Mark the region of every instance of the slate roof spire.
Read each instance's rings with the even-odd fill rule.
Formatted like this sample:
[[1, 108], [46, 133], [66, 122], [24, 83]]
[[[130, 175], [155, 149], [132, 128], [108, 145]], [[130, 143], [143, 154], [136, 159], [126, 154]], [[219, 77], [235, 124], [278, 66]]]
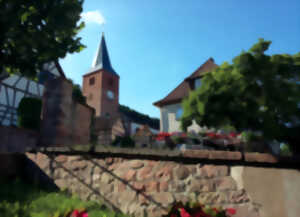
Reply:
[[101, 42], [99, 46], [98, 50], [95, 57], [95, 60], [92, 65], [91, 71], [95, 71], [101, 69], [106, 70], [106, 71], [117, 75], [117, 74], [112, 67], [111, 64], [107, 48], [105, 40], [104, 33], [102, 33]]

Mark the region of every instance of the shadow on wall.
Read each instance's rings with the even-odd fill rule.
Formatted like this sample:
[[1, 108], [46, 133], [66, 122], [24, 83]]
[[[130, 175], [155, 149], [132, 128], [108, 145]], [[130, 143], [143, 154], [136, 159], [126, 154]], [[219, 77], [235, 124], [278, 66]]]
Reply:
[[59, 190], [59, 189], [52, 178], [51, 178], [34, 162], [28, 158], [24, 155], [23, 156], [23, 165], [24, 165], [22, 177], [29, 182], [34, 184], [35, 185], [39, 185], [43, 186], [43, 188], [54, 190], [56, 191]]
[[[93, 178], [97, 169], [101, 171], [101, 175], [103, 172], [109, 175], [112, 179], [117, 180], [122, 183], [134, 192], [136, 196], [140, 195], [151, 204], [155, 205], [158, 208], [166, 212], [168, 211], [167, 207], [156, 201], [150, 196], [145, 194], [144, 191], [146, 189], [139, 189], [130, 184], [129, 182], [98, 163], [97, 161], [89, 158], [89, 156], [81, 156], [81, 159], [84, 160], [92, 165], [91, 173], [89, 174], [90, 178], [90, 182], [88, 177], [80, 177], [77, 173], [76, 175], [76, 170], [67, 168], [63, 162], [56, 160], [57, 156], [56, 154], [49, 153], [45, 155], [49, 158], [49, 170], [47, 171], [48, 175], [45, 173], [43, 171], [36, 163], [29, 159], [27, 159], [26, 166], [26, 172], [29, 177], [33, 177], [32, 181], [35, 183], [39, 183], [51, 187], [53, 187], [54, 184], [56, 189], [58, 188], [55, 182], [57, 174], [56, 175], [58, 169], [63, 169], [64, 172], [67, 173], [70, 179], [75, 179], [89, 190], [89, 195], [85, 199], [89, 200], [93, 199], [91, 195], [96, 195], [101, 201], [104, 204], [111, 209], [117, 212], [122, 212], [112, 201], [112, 199], [108, 199], [100, 190], [94, 187]], [[68, 186], [68, 190], [71, 190], [72, 186]], [[76, 188], [81, 188], [77, 184]]]

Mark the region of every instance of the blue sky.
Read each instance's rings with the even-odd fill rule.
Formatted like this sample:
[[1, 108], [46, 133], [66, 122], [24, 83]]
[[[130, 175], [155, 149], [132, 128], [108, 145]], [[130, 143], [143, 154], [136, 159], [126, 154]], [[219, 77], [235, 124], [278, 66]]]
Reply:
[[230, 61], [243, 50], [248, 50], [261, 37], [272, 42], [268, 54], [281, 53], [295, 54], [300, 51], [300, 0], [245, 0], [241, 1], [235, 0], [188, 0], [184, 1], [174, 0], [115, 0], [111, 1], [95, 0], [85, 0], [83, 7], [83, 12], [82, 16], [87, 26], [78, 34], [87, 48], [79, 53], [68, 55], [60, 62], [67, 76], [72, 79], [75, 83], [82, 84], [82, 77], [90, 68], [100, 41], [101, 32], [105, 32], [106, 41], [112, 64], [115, 70], [120, 76], [120, 104], [126, 105], [136, 110], [154, 117], [160, 117], [159, 109], [153, 106], [152, 103], [164, 97], [178, 85], [183, 79], [189, 75], [210, 57], [214, 58], [216, 63], [220, 64], [225, 61]]

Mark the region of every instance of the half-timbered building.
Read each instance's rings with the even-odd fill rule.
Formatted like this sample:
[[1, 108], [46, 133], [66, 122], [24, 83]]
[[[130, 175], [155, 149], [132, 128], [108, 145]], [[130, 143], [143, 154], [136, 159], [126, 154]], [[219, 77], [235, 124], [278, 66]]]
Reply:
[[43, 69], [38, 73], [38, 78], [35, 80], [29, 79], [23, 76], [17, 75], [10, 75], [3, 73], [0, 74], [0, 126], [2, 125], [9, 126], [17, 124], [17, 109], [20, 102], [23, 97], [32, 97], [41, 98], [43, 95], [44, 87], [44, 83], [47, 79], [61, 76], [65, 77], [64, 73], [61, 67], [58, 62], [52, 62], [44, 65]]

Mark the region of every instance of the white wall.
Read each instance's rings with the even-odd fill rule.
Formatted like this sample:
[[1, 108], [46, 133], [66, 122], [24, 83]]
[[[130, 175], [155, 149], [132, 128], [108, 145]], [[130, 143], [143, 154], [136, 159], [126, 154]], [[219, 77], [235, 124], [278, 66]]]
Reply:
[[[167, 105], [160, 108], [161, 117], [160, 120], [160, 127], [161, 131], [166, 132], [175, 132], [182, 131], [180, 127], [180, 121], [176, 120], [176, 114], [177, 110], [181, 108], [181, 104], [179, 103], [177, 104]], [[192, 124], [192, 125], [188, 127], [188, 131], [190, 132], [191, 131], [200, 132], [198, 131], [202, 129], [201, 128], [199, 125], [198, 126], [194, 120]]]

